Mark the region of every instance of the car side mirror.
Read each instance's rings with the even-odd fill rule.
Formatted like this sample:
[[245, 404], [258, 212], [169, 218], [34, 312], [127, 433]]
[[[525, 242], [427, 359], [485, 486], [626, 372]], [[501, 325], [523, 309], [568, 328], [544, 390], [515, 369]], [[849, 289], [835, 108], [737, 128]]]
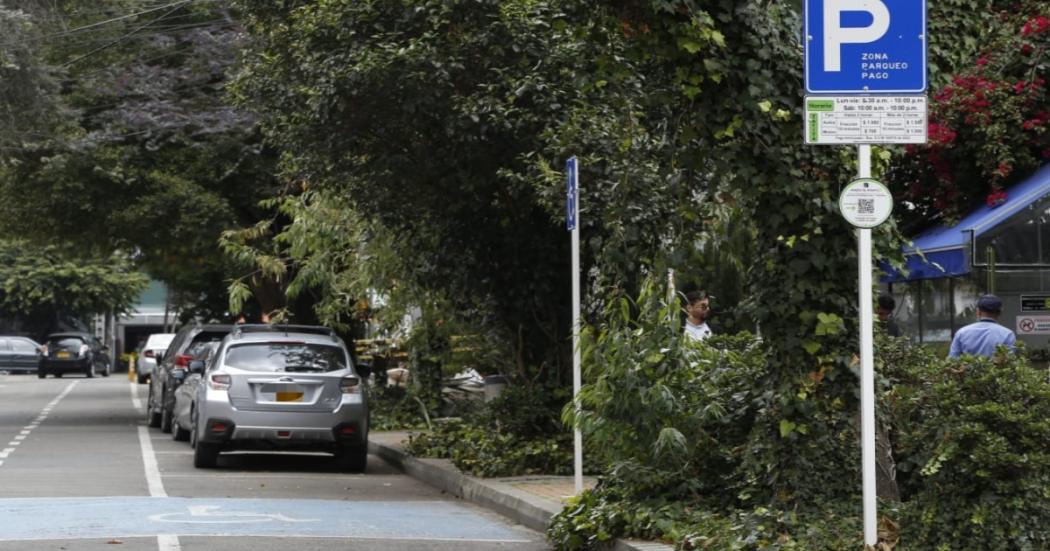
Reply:
[[202, 360], [194, 360], [189, 363], [189, 371], [192, 373], [203, 374], [205, 367], [205, 362]]

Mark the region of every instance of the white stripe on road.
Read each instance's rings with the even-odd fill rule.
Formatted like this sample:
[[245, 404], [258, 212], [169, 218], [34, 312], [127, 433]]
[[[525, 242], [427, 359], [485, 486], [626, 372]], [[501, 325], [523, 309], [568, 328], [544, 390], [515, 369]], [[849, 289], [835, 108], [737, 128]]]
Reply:
[[139, 426], [138, 430], [141, 450], [143, 458], [146, 477], [150, 495], [152, 497], [167, 497], [162, 481], [151, 441], [147, 427]]
[[177, 536], [175, 535], [166, 534], [157, 536], [159, 551], [180, 551], [181, 547]]
[[[138, 431], [140, 445], [149, 492], [151, 497], [167, 497], [163, 484], [148, 428], [140, 425]], [[172, 534], [161, 534], [157, 536], [158, 551], [182, 551], [178, 537]], [[141, 405], [138, 401], [134, 386], [132, 390], [133, 403], [137, 409], [141, 409]]]
[[[29, 425], [25, 426], [18, 435], [14, 436], [14, 440], [8, 442], [8, 446], [13, 446], [3, 450], [0, 454], [0, 459], [5, 459], [16, 450], [15, 446], [19, 446], [31, 433], [33, 429], [37, 428], [42, 421], [47, 418], [47, 413], [51, 411], [62, 399], [72, 391], [79, 381], [73, 381], [56, 397], [48, 403], [34, 421]], [[4, 461], [0, 461], [1, 467]]]
[[137, 391], [137, 384], [133, 382], [129, 384], [132, 399], [133, 407], [139, 412], [142, 408], [142, 404]]

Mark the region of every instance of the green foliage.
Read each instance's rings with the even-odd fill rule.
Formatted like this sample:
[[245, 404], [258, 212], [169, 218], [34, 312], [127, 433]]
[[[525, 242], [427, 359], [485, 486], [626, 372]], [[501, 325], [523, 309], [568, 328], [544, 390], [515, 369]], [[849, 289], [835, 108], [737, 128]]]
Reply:
[[1045, 529], [1050, 521], [1050, 387], [1043, 372], [1032, 369], [1023, 355], [1002, 355], [992, 359], [940, 360], [916, 346], [902, 351], [900, 342], [888, 344], [880, 354], [896, 384], [887, 390], [885, 397], [893, 427], [902, 494], [902, 539], [913, 549], [955, 549], [961, 541], [976, 549], [1003, 550], [1035, 550], [1050, 547], [1050, 538]]
[[654, 496], [645, 498], [626, 494], [614, 484], [606, 484], [594, 490], [588, 490], [570, 500], [566, 507], [553, 518], [546, 537], [556, 549], [569, 551], [606, 549], [614, 538], [628, 538], [672, 543], [677, 549], [690, 550], [713, 549], [739, 551], [841, 551], [845, 549], [859, 549], [863, 544], [860, 515], [855, 505], [837, 503], [832, 506], [825, 504], [823, 508], [786, 511], [760, 507], [753, 509], [709, 509], [681, 500]]
[[478, 404], [461, 419], [447, 419], [435, 424], [432, 431], [414, 437], [406, 450], [415, 455], [451, 459], [461, 470], [476, 476], [493, 477], [533, 474], [572, 474], [572, 435], [559, 423], [555, 412], [564, 403], [565, 393], [546, 389], [510, 386], [494, 400], [483, 405]]
[[588, 383], [580, 392], [582, 411], [578, 416], [570, 404], [563, 413], [568, 423], [576, 420], [590, 447], [599, 452], [599, 456], [636, 495], [660, 494], [685, 497], [695, 492], [707, 495], [734, 496], [739, 489], [741, 478], [732, 450], [745, 443], [763, 396], [753, 385], [766, 372], [766, 351], [748, 335], [712, 337], [709, 343], [698, 344], [684, 336], [679, 320], [677, 300], [668, 306], [659, 287], [646, 285], [636, 303], [624, 298], [610, 303], [605, 312], [606, 322], [599, 328], [585, 327], [581, 344]]
[[148, 0], [37, 2], [33, 0], [15, 0], [4, 5], [22, 8], [17, 33], [5, 14], [0, 20], [5, 40], [0, 56], [12, 54], [19, 68], [8, 67], [0, 79], [0, 112], [16, 114], [8, 128], [19, 139], [0, 144], [0, 232], [39, 243], [72, 243], [83, 249], [134, 251], [137, 264], [172, 289], [173, 307], [185, 316], [222, 317], [227, 307], [223, 283], [232, 269], [214, 245], [222, 230], [254, 223], [260, 213], [255, 203], [276, 191], [273, 152], [263, 147], [252, 116], [231, 106], [224, 96], [226, 73], [237, 57], [230, 15], [224, 6], [189, 2], [160, 9]]
[[402, 387], [372, 386], [369, 390], [370, 419], [369, 424], [371, 430], [379, 431], [417, 429], [425, 428], [429, 414], [424, 403], [406, 389]]
[[30, 315], [39, 313], [60, 311], [83, 316], [108, 312], [124, 313], [130, 308], [148, 283], [148, 277], [134, 270], [128, 260], [117, 255], [101, 259], [75, 255], [54, 246], [39, 248], [22, 241], [2, 240], [0, 244], [0, 311], [9, 315]]

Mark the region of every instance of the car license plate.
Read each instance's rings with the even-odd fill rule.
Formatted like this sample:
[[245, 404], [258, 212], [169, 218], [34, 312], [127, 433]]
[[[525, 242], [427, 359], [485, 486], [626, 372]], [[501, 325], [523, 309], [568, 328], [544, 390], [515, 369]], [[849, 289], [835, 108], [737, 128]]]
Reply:
[[301, 402], [303, 399], [304, 392], [276, 392], [276, 402]]
[[71, 357], [71, 353], [67, 351], [61, 351], [57, 352], [56, 357], [62, 359], [67, 359]]

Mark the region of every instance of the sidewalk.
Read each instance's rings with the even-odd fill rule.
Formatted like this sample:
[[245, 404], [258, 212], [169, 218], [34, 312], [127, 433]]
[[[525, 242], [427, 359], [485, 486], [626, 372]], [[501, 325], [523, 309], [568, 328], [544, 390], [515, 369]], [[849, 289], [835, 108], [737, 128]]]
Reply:
[[[494, 511], [523, 526], [541, 532], [545, 532], [551, 517], [563, 508], [562, 500], [574, 493], [573, 478], [564, 476], [530, 476], [490, 479], [479, 478], [462, 474], [449, 460], [441, 459], [417, 458], [403, 452], [403, 444], [408, 438], [408, 432], [391, 431], [369, 433], [369, 447], [371, 452], [411, 476], [448, 493]], [[673, 551], [673, 546], [651, 542], [617, 540], [611, 548], [616, 551]], [[595, 481], [589, 478], [584, 481], [585, 487], [592, 487]]]

